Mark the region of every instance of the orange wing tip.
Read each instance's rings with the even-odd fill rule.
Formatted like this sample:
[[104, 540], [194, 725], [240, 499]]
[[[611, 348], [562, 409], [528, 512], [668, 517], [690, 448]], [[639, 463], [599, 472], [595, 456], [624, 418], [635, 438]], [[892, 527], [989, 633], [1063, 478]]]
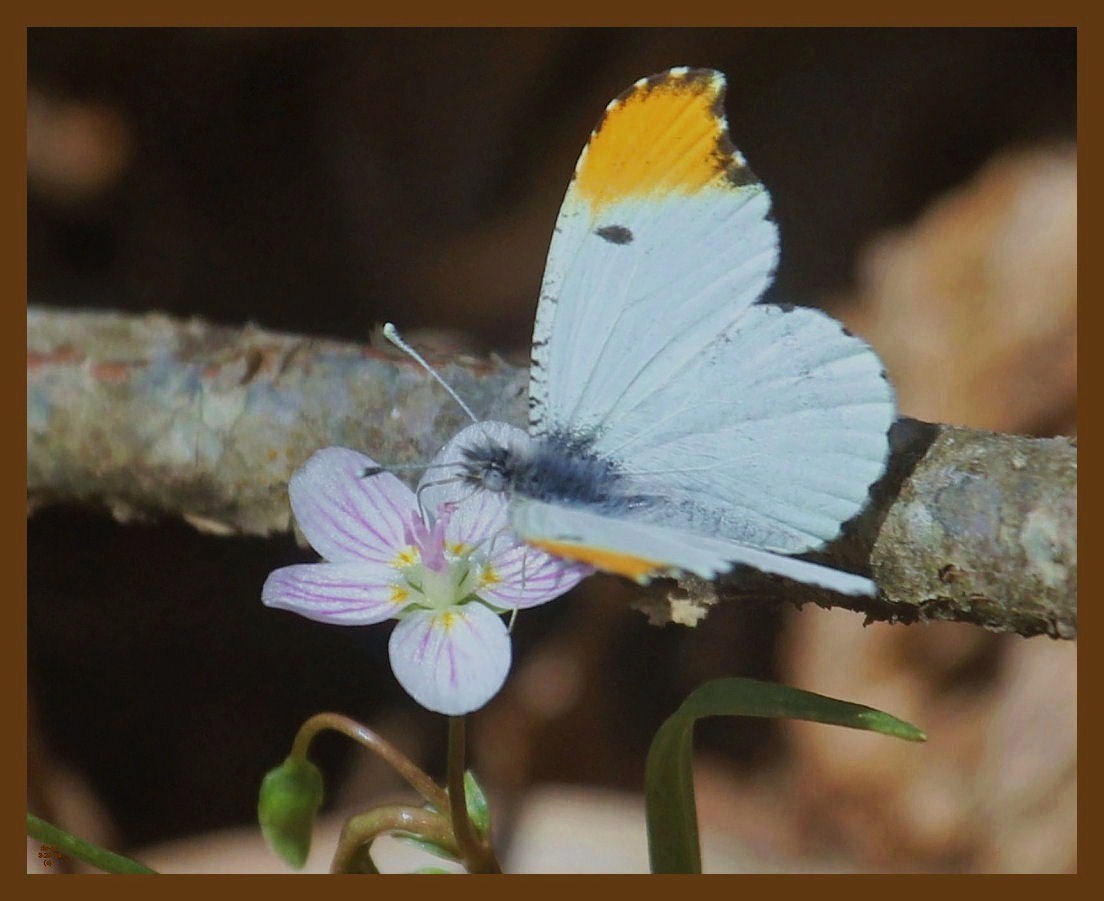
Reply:
[[529, 540], [528, 543], [553, 555], [591, 564], [600, 570], [628, 577], [643, 582], [665, 570], [665, 564], [604, 549], [565, 542], [546, 540]]
[[577, 164], [574, 187], [595, 213], [609, 205], [630, 197], [666, 196], [673, 194], [691, 195], [710, 188], [733, 189], [758, 182], [729, 138], [723, 104], [725, 89], [724, 75], [714, 70], [679, 67], [640, 80], [607, 106]]

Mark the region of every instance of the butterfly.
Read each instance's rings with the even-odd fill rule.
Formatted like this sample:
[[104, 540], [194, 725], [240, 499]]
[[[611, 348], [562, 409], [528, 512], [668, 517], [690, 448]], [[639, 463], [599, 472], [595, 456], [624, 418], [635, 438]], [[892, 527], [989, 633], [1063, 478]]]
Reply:
[[895, 409], [893, 391], [873, 350], [822, 311], [760, 302], [776, 270], [780, 244], [768, 193], [730, 141], [723, 106], [725, 80], [717, 70], [677, 68], [638, 81], [606, 107], [576, 165], [554, 228], [535, 319], [529, 386], [529, 430], [498, 422], [480, 421], [459, 432], [436, 463], [471, 488], [503, 497], [512, 527], [525, 542], [547, 552], [639, 580], [690, 573], [709, 580], [740, 564], [843, 593], [874, 595], [877, 587], [864, 577], [789, 556], [820, 547], [866, 504], [869, 488], [884, 472]]

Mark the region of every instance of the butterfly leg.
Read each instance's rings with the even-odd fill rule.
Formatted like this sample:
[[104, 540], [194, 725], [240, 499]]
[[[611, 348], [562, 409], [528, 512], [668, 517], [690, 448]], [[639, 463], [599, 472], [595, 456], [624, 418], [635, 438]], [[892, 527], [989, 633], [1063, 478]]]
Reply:
[[[420, 514], [423, 520], [428, 522], [427, 512], [422, 501], [422, 492], [426, 489], [454, 483], [458, 481], [462, 481], [462, 477], [455, 476], [446, 479], [436, 480], [423, 483], [418, 487], [416, 494], [416, 498]], [[461, 503], [472, 495], [470, 494], [461, 499], [456, 503]]]

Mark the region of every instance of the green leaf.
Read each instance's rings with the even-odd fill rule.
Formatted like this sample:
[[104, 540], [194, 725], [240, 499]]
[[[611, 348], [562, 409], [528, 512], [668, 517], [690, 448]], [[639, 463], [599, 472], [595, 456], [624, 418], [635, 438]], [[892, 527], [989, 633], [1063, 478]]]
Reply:
[[275, 853], [291, 866], [298, 869], [303, 866], [309, 853], [315, 817], [323, 799], [323, 781], [321, 771], [306, 758], [289, 756], [283, 763], [266, 774], [261, 785], [258, 804], [258, 817], [264, 838]]
[[489, 834], [490, 826], [490, 811], [485, 795], [473, 772], [469, 770], [464, 773], [465, 797], [468, 816], [479, 835], [484, 838]]
[[114, 853], [84, 840], [30, 813], [27, 813], [27, 834], [43, 844], [51, 846], [65, 854], [81, 860], [109, 873], [129, 873], [152, 874], [157, 872], [138, 862]]
[[457, 875], [452, 871], [437, 867], [425, 867], [412, 871], [412, 874], [450, 875]]
[[647, 759], [645, 788], [649, 850], [652, 873], [701, 873], [700, 853], [692, 774], [692, 741], [694, 724], [700, 718], [721, 715], [798, 719], [872, 731], [911, 741], [925, 741], [926, 737], [922, 731], [908, 723], [878, 710], [774, 683], [734, 677], [715, 680], [696, 689], [662, 725], [653, 739]]

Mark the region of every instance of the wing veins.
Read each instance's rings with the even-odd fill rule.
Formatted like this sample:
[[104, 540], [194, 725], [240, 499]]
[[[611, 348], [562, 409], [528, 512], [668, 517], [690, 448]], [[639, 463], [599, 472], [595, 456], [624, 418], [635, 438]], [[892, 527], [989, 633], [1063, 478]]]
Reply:
[[[684, 338], [685, 334], [700, 326], [719, 311], [711, 309], [690, 323], [684, 331], [672, 336], [651, 354], [647, 361], [637, 370], [626, 386], [621, 397], [628, 393], [671, 346]], [[714, 290], [718, 284], [731, 277], [731, 271], [723, 275], [719, 276], [692, 296], [691, 300], [697, 300], [706, 292]], [[741, 309], [733, 319], [709, 338], [701, 347], [706, 347], [750, 308], [750, 304]], [[647, 399], [646, 395], [630, 407], [617, 411], [620, 418], [636, 410]], [[672, 382], [694, 361], [695, 357], [691, 355], [671, 376]], [[765, 252], [770, 253], [772, 249], [768, 248], [748, 260], [755, 260]], [[603, 416], [603, 422], [607, 422], [610, 412], [608, 409]]]

